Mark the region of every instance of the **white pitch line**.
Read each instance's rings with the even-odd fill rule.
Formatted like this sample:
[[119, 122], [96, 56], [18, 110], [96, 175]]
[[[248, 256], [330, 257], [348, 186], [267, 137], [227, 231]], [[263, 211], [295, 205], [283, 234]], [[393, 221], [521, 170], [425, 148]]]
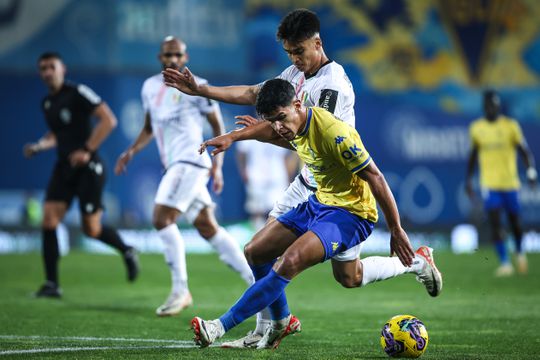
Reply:
[[154, 339], [132, 338], [118, 338], [96, 337], [60, 337], [50, 336], [32, 335], [28, 336], [18, 335], [0, 335], [0, 339], [18, 339], [41, 340], [64, 340], [87, 341], [108, 341], [131, 342], [147, 342], [162, 343], [185, 344], [193, 344], [192, 341], [185, 340], [163, 339]]
[[0, 356], [5, 355], [27, 354], [36, 353], [51, 353], [55, 352], [59, 353], [64, 352], [90, 351], [117, 350], [128, 350], [151, 349], [164, 349], [187, 348], [195, 348], [195, 345], [168, 345], [166, 346], [135, 346], [99, 347], [76, 347], [54, 348], [31, 349], [23, 350], [12, 350], [0, 351]]

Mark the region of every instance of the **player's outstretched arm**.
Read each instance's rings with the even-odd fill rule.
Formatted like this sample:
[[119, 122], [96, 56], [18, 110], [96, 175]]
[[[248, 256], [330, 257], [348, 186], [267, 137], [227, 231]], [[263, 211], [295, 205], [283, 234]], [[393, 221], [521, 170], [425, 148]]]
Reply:
[[53, 133], [49, 131], [41, 138], [37, 142], [33, 143], [28, 143], [24, 145], [23, 149], [23, 153], [26, 158], [29, 158], [40, 152], [56, 147], [56, 138]]
[[406, 233], [401, 226], [399, 214], [394, 197], [382, 173], [372, 160], [363, 170], [357, 173], [362, 179], [368, 183], [373, 194], [376, 200], [383, 212], [391, 235], [390, 244], [391, 254], [396, 254], [404, 266], [411, 266], [414, 256], [414, 252]]
[[150, 114], [147, 112], [145, 115], [145, 120], [144, 125], [134, 143], [130, 147], [120, 154], [118, 158], [113, 172], [117, 175], [127, 172], [127, 164], [132, 160], [133, 156], [145, 147], [146, 147], [153, 137]]
[[198, 84], [194, 76], [186, 66], [182, 71], [170, 68], [165, 69], [162, 73], [164, 77], [164, 83], [168, 86], [173, 87], [186, 94], [204, 97], [227, 103], [242, 105], [254, 105], [259, 89], [257, 85], [250, 86], [246, 85], [229, 86], [219, 87], [206, 84]]
[[[214, 147], [210, 154], [213, 156], [225, 151], [231, 146], [233, 142], [247, 140], [256, 140], [264, 142], [269, 142], [289, 149], [293, 149], [291, 145], [284, 139], [279, 136], [272, 128], [269, 121], [261, 121], [253, 125], [238, 129], [206, 141], [200, 147], [199, 152], [203, 153], [207, 147]], [[242, 119], [248, 118], [255, 119], [248, 115], [236, 116], [237, 120], [238, 118], [237, 124], [243, 124]]]

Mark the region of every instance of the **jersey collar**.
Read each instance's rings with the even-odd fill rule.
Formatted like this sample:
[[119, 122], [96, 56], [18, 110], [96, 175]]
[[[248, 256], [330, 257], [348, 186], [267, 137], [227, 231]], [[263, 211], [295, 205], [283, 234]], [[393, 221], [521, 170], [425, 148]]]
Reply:
[[307, 76], [306, 76], [304, 72], [304, 76], [306, 80], [313, 77], [317, 75], [317, 74], [320, 70], [321, 69], [325, 66], [333, 62], [333, 60], [329, 59], [325, 62], [325, 63], [320, 66], [314, 73]]
[[306, 124], [304, 128], [301, 132], [296, 135], [298, 136], [304, 136], [307, 132], [309, 129], [312, 116], [312, 108], [308, 108], [307, 111], [307, 115]]

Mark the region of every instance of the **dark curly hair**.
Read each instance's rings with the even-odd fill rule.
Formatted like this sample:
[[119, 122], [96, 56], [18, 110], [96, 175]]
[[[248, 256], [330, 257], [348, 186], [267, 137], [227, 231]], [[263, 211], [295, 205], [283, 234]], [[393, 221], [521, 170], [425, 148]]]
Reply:
[[315, 13], [307, 9], [297, 9], [288, 13], [282, 20], [278, 28], [276, 36], [278, 41], [286, 41], [294, 43], [298, 43], [307, 40], [320, 31], [320, 23], [319, 19]]
[[257, 96], [255, 105], [257, 113], [260, 115], [272, 114], [278, 107], [285, 107], [291, 104], [295, 97], [294, 87], [287, 81], [282, 79], [272, 79], [265, 82], [261, 88]]

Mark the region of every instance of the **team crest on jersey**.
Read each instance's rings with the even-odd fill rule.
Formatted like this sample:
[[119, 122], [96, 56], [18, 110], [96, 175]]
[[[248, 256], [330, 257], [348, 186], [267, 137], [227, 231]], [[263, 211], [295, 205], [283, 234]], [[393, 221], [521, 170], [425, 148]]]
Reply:
[[335, 144], [338, 145], [342, 143], [346, 137], [342, 136], [336, 136], [335, 140]]
[[71, 117], [72, 117], [71, 113], [69, 109], [64, 108], [60, 110], [59, 116], [61, 120], [64, 124], [69, 124], [71, 121]]

